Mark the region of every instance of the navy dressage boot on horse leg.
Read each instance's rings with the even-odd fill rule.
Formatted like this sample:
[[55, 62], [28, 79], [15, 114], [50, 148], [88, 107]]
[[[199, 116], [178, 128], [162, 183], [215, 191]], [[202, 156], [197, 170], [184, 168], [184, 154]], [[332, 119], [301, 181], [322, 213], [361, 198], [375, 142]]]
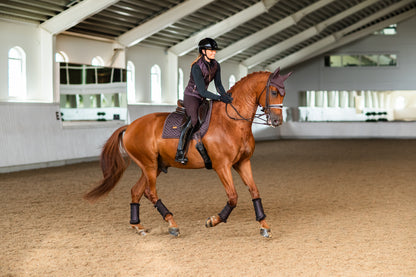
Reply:
[[189, 117], [183, 127], [181, 131], [181, 132], [178, 144], [177, 152], [175, 157], [175, 161], [181, 163], [185, 165], [186, 164], [188, 160], [185, 156], [186, 156], [188, 144], [191, 138], [193, 133], [193, 128], [194, 130], [192, 123], [191, 118]]

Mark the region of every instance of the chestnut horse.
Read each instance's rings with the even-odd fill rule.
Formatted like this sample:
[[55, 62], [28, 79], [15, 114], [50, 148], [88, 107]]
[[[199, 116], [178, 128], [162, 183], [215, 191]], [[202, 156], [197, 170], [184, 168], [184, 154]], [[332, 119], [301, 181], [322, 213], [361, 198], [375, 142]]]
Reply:
[[[222, 222], [226, 222], [228, 217], [233, 209], [237, 204], [237, 194], [232, 178], [231, 167], [237, 171], [248, 188], [252, 198], [256, 219], [260, 225], [260, 233], [265, 237], [271, 237], [270, 227], [266, 222], [259, 191], [253, 179], [250, 160], [255, 148], [255, 142], [252, 132], [252, 125], [258, 106], [262, 106], [267, 118], [267, 125], [275, 127], [282, 123], [282, 104], [285, 93], [283, 82], [288, 78], [291, 73], [281, 76], [279, 67], [274, 73], [266, 72], [257, 72], [249, 74], [234, 85], [229, 91], [234, 99], [231, 105], [216, 101], [212, 104], [212, 115], [208, 130], [202, 141], [212, 161], [212, 167], [216, 172], [224, 186], [228, 199], [226, 205], [220, 213], [207, 219], [205, 227], [213, 227]], [[153, 203], [165, 221], [169, 223], [168, 232], [175, 236], [179, 236], [179, 229], [172, 214], [158, 197], [156, 187], [156, 177], [168, 167], [174, 167], [186, 169], [204, 168], [205, 164], [203, 159], [195, 148], [196, 142], [192, 140], [189, 147], [188, 156], [188, 163], [184, 165], [175, 161], [178, 139], [163, 139], [162, 134], [164, 123], [169, 113], [152, 113], [137, 119], [130, 124], [117, 129], [106, 142], [101, 152], [101, 165], [103, 177], [99, 185], [86, 194], [83, 198], [92, 201], [107, 194], [115, 187], [129, 163], [123, 156], [123, 148], [128, 155], [141, 169], [142, 173], [140, 178], [131, 190], [131, 216], [130, 225], [143, 235], [147, 233], [145, 229], [140, 223], [139, 214], [140, 200], [143, 194]]]

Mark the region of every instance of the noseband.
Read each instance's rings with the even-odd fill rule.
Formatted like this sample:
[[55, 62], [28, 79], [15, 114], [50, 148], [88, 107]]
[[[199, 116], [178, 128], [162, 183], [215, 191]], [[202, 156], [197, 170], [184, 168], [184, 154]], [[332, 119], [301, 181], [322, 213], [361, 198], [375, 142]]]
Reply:
[[[269, 122], [271, 111], [272, 108], [281, 109], [283, 109], [283, 104], [270, 104], [270, 93], [271, 95], [270, 87], [272, 79], [273, 73], [270, 73], [266, 85], [263, 89], [259, 96], [256, 100], [257, 103], [259, 103], [261, 97], [266, 90], [266, 98], [265, 105], [262, 109], [263, 114], [257, 114], [252, 118], [246, 118], [241, 115], [232, 103], [230, 103], [231, 108], [232, 107], [239, 117], [240, 118], [236, 118], [229, 115], [227, 107], [228, 107], [228, 102], [226, 105], [226, 112], [228, 117], [234, 120], [243, 120], [251, 122], [255, 124], [264, 125], [271, 125]], [[257, 119], [261, 120], [265, 122], [255, 122], [254, 119]], [[283, 97], [284, 95], [279, 90], [279, 92]], [[266, 119], [260, 117], [262, 117], [263, 116], [266, 115]]]

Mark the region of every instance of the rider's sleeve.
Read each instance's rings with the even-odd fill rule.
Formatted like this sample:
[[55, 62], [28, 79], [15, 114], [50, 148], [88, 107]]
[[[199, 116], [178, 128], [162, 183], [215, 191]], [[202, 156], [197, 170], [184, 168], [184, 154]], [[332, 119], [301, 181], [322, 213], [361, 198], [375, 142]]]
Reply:
[[221, 95], [225, 93], [226, 93], [224, 88], [222, 84], [221, 78], [221, 74], [220, 65], [218, 64], [217, 70], [214, 78], [214, 82], [217, 90]]
[[198, 93], [203, 97], [215, 100], [219, 100], [220, 98], [220, 96], [209, 91], [205, 88], [205, 84], [203, 76], [202, 71], [198, 65], [196, 64], [194, 64], [191, 69], [191, 71], [195, 84], [197, 88]]

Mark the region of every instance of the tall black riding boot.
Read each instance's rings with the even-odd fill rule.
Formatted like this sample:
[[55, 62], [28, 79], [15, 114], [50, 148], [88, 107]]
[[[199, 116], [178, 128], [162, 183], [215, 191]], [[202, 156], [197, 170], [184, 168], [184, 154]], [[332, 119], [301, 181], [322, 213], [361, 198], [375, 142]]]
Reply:
[[200, 154], [204, 161], [206, 169], [212, 169], [212, 163], [210, 158], [208, 155], [204, 145], [202, 142], [201, 134], [200, 130], [199, 130], [195, 132], [195, 137], [197, 142], [196, 144], [196, 148]]
[[186, 164], [188, 160], [185, 156], [187, 151], [188, 144], [192, 136], [193, 132], [193, 128], [191, 118], [188, 118], [188, 119], [184, 126], [183, 126], [179, 140], [177, 151], [175, 158], [175, 161], [184, 164]]

